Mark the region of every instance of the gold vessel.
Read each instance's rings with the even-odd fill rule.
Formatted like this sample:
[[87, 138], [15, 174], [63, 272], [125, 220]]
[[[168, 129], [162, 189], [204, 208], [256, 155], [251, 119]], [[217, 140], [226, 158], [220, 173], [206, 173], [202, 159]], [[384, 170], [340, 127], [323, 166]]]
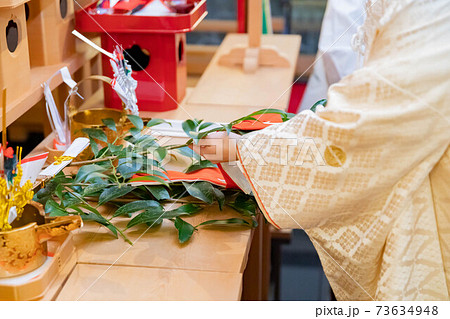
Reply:
[[[99, 108], [81, 109], [76, 106], [75, 97], [77, 89], [84, 81], [91, 80], [99, 80], [109, 84], [111, 83], [111, 79], [107, 77], [97, 75], [88, 77], [80, 81], [72, 92], [68, 99], [69, 121], [72, 142], [76, 137], [87, 137], [87, 135], [81, 131], [84, 129], [100, 129], [104, 131], [107, 137], [107, 143], [113, 143], [118, 135], [123, 131], [125, 123], [127, 119], [125, 110], [120, 110], [108, 108]], [[102, 119], [112, 118], [116, 124], [117, 132], [116, 132], [107, 128], [102, 121]], [[84, 160], [89, 159], [93, 155], [90, 149], [88, 148], [79, 155], [77, 159]], [[98, 140], [95, 140], [99, 146], [99, 149], [106, 146], [106, 143]]]
[[24, 274], [34, 270], [41, 266], [47, 260], [47, 241], [52, 238], [66, 234], [70, 231], [82, 226], [82, 221], [80, 216], [64, 216], [55, 218], [46, 224], [42, 209], [36, 203], [32, 203], [25, 206], [24, 212], [19, 220], [14, 221], [12, 230], [0, 232], [0, 278], [4, 278], [16, 276]]

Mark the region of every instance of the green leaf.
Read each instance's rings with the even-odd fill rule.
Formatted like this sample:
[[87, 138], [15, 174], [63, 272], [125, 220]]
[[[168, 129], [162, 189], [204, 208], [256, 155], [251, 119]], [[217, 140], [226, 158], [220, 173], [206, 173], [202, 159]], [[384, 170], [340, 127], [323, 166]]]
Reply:
[[208, 160], [201, 160], [198, 162], [194, 163], [187, 168], [184, 172], [187, 173], [191, 173], [197, 171], [201, 169], [208, 168], [217, 168], [217, 165], [213, 163]]
[[113, 155], [117, 155], [119, 153], [123, 150], [123, 145], [116, 145], [109, 143], [108, 142], [108, 147], [111, 152]]
[[104, 226], [106, 226], [110, 225], [110, 222], [105, 218], [99, 214], [96, 214], [92, 212], [87, 212], [81, 216], [83, 220], [84, 221], [94, 221]]
[[203, 182], [195, 182], [191, 184], [184, 182], [182, 182], [183, 186], [185, 187], [187, 192], [192, 196], [205, 202], [209, 204], [213, 204], [215, 196], [213, 187], [210, 183], [202, 181]]
[[[145, 186], [141, 185], [142, 186], [137, 186], [129, 195], [129, 197], [134, 198], [137, 200], [141, 199], [144, 200], [148, 200], [153, 199], [148, 193], [148, 192], [145, 188]], [[122, 204], [121, 205], [117, 205], [119, 208]]]
[[[52, 179], [47, 183], [46, 183], [45, 187], [41, 189], [34, 195], [33, 200], [42, 204], [45, 205], [48, 200], [52, 198], [54, 193], [55, 193], [57, 187], [62, 183], [69, 184], [73, 182], [73, 179], [69, 177], [65, 176], [64, 172], [60, 172]], [[68, 194], [67, 192], [64, 194]]]
[[250, 116], [245, 116], [241, 118], [230, 123], [230, 124], [235, 125], [240, 123], [244, 121], [258, 121], [258, 119], [254, 117], [249, 115]]
[[95, 158], [99, 158], [106, 154], [107, 153], [109, 149], [107, 148], [109, 147], [105, 147], [100, 150], [98, 152], [95, 156]]
[[93, 152], [95, 157], [97, 157], [99, 152], [99, 148], [97, 143], [94, 139], [89, 137], [90, 145], [90, 147], [92, 151]]
[[102, 216], [101, 215], [96, 208], [93, 207], [87, 204], [83, 203], [78, 205], [79, 208], [84, 208], [84, 209], [89, 211], [97, 215], [98, 215]]
[[88, 164], [90, 165], [85, 165], [80, 167], [76, 176], [75, 181], [76, 183], [82, 182], [89, 178], [90, 174], [95, 173], [100, 173], [106, 171], [106, 168], [102, 166], [95, 164]]
[[179, 217], [176, 217], [175, 222], [175, 226], [178, 231], [178, 235], [179, 241], [180, 243], [184, 243], [188, 241], [192, 236], [195, 230], [194, 226], [193, 226], [189, 223], [183, 220]]
[[145, 186], [146, 189], [154, 196], [156, 200], [161, 200], [170, 199], [170, 195], [167, 189], [163, 186], [156, 185], [154, 186]]
[[115, 237], [116, 238], [118, 238], [118, 235], [116, 226], [112, 225], [114, 224], [110, 224], [104, 227], [108, 228], [111, 231]]
[[105, 184], [103, 183], [95, 183], [97, 184], [92, 184], [84, 188], [82, 196], [86, 197], [89, 196], [93, 195], [105, 189]]
[[74, 196], [71, 192], [67, 192], [66, 195], [67, 198], [62, 201], [62, 205], [67, 208], [71, 207], [72, 206], [80, 204], [82, 202], [78, 197]]
[[163, 221], [163, 219], [158, 219], [158, 220], [151, 223], [146, 223], [146, 225], [150, 228], [155, 228], [161, 225]]
[[222, 210], [225, 203], [225, 196], [223, 192], [218, 189], [214, 187], [213, 186], [214, 193], [219, 205], [219, 209]]
[[142, 130], [144, 126], [143, 121], [139, 116], [135, 115], [128, 114], [127, 117], [135, 127], [136, 128], [140, 131]]
[[91, 183], [99, 183], [106, 182], [103, 180], [108, 180], [109, 178], [109, 176], [102, 173], [96, 172], [92, 172], [94, 173], [89, 174], [87, 178], [85, 180], [86, 183], [90, 182]]
[[140, 171], [137, 173], [144, 174], [149, 174], [151, 176], [158, 176], [164, 179], [168, 179], [168, 176], [164, 173], [160, 171], [156, 170], [148, 170], [146, 171]]
[[167, 149], [163, 147], [159, 147], [154, 150], [154, 154], [155, 154], [157, 159], [160, 161], [162, 161], [167, 155]]
[[109, 128], [109, 129], [114, 131], [117, 132], [117, 130], [115, 122], [112, 118], [108, 118], [106, 119], [102, 119], [103, 124]]
[[236, 120], [230, 123], [230, 124], [235, 125], [241, 123], [242, 121], [249, 120], [257, 120], [254, 116], [265, 114], [278, 114], [282, 117], [283, 122], [288, 120], [295, 116], [297, 114], [290, 113], [277, 109], [264, 109], [257, 111], [250, 114], [246, 116]]
[[133, 143], [136, 147], [147, 149], [147, 151], [151, 151], [151, 148], [156, 148], [158, 145], [156, 141], [155, 137], [145, 134], [137, 137]]
[[327, 101], [327, 99], [322, 99], [318, 101], [309, 109], [313, 112], [316, 112], [317, 106], [322, 105], [324, 107], [326, 107]]
[[226, 131], [228, 135], [231, 133], [232, 128], [232, 124], [225, 124], [227, 125], [222, 125]]
[[209, 130], [204, 131], [200, 132], [191, 132], [190, 136], [193, 140], [195, 144], [198, 144], [201, 139], [212, 133], [221, 131], [225, 131], [227, 129], [223, 126], [218, 126], [220, 127], [215, 127]]
[[53, 199], [48, 199], [45, 205], [45, 213], [49, 215], [50, 217], [59, 216], [67, 216], [68, 214], [64, 209], [60, 207], [60, 205], [56, 203]]
[[147, 124], [146, 126], [149, 127], [155, 126], [161, 124], [165, 123], [170, 125], [171, 127], [171, 123], [170, 123], [163, 119], [151, 119]]
[[138, 211], [145, 210], [152, 208], [152, 212], [157, 210], [161, 212], [162, 214], [163, 210], [163, 209], [161, 205], [156, 201], [152, 200], [138, 200], [124, 205], [117, 209], [113, 216], [114, 217], [130, 213], [134, 213]]
[[199, 126], [198, 131], [201, 131], [206, 128], [209, 127], [215, 123], [208, 122], [204, 122]]
[[60, 184], [56, 187], [55, 192], [55, 193], [61, 202], [64, 198], [63, 193], [64, 187], [65, 189], [64, 185]]
[[130, 128], [129, 130], [130, 134], [134, 137], [132, 138], [138, 138], [140, 136], [141, 130], [137, 129], [139, 128], [134, 127], [132, 128]]
[[[80, 191], [81, 193], [82, 189], [80, 188], [79, 190], [78, 187], [71, 187], [75, 189], [78, 189], [71, 192], [66, 192], [65, 196], [66, 198], [63, 203], [63, 206], [65, 201], [66, 203], [67, 201], [68, 205], [73, 205], [77, 203], [81, 203], [84, 201], [83, 197], [79, 194], [76, 192]], [[78, 201], [76, 201], [72, 199], [76, 199]]]
[[[160, 220], [164, 219], [163, 218], [164, 213], [162, 212], [145, 211], [136, 216], [128, 223], [126, 228], [128, 229], [137, 225], [142, 224], [152, 225]], [[153, 226], [148, 226], [151, 227]]]
[[191, 132], [195, 132], [198, 124], [198, 122], [190, 119], [188, 119], [182, 123], [182, 128], [185, 133], [189, 136], [191, 136]]
[[160, 177], [152, 175], [147, 175], [149, 176], [140, 176], [132, 179], [128, 182], [144, 182], [148, 181], [152, 182], [156, 182], [163, 185], [168, 186], [169, 186], [168, 182]]
[[229, 225], [236, 226], [246, 226], [251, 227], [250, 223], [243, 219], [239, 218], [228, 218], [230, 219], [218, 220], [212, 220], [206, 221], [198, 225], [197, 226], [197, 227], [202, 226], [212, 226], [210, 225], [219, 226], [231, 226]]
[[198, 212], [203, 209], [203, 207], [199, 205], [190, 203], [183, 205], [173, 210], [171, 210], [165, 213], [169, 216], [177, 216], [176, 214], [184, 215], [187, 214], [192, 215]]
[[208, 131], [206, 132], [191, 132], [189, 136], [192, 138], [195, 144], [198, 144], [200, 140], [206, 136], [211, 132]]
[[191, 204], [187, 204], [176, 208], [176, 209], [164, 212], [162, 211], [151, 209], [153, 210], [147, 210], [134, 217], [127, 225], [127, 229], [135, 226], [140, 224], [144, 224], [151, 225], [163, 219], [172, 219], [180, 216], [184, 216], [191, 215], [197, 212], [203, 208], [199, 205]]
[[100, 140], [104, 142], [107, 142], [107, 137], [105, 133], [101, 129], [87, 128], [83, 128], [82, 131], [83, 133], [87, 134], [90, 139], [95, 139]]
[[98, 206], [100, 206], [110, 201], [121, 197], [127, 194], [132, 191], [135, 188], [131, 186], [123, 186], [121, 187], [117, 186], [113, 186], [109, 188], [108, 188], [103, 191], [99, 197], [99, 201]]
[[245, 216], [255, 216], [257, 212], [257, 204], [254, 199], [254, 198], [248, 195], [243, 194], [239, 194], [234, 203], [228, 203], [227, 205], [231, 207]]
[[[67, 212], [70, 214], [77, 214], [81, 215], [85, 213], [78, 207], [79, 206], [73, 205], [71, 206], [66, 207]], [[69, 209], [75, 210], [73, 211], [75, 212], [70, 212]]]
[[175, 150], [184, 156], [198, 160], [200, 160], [200, 155], [195, 152], [190, 148], [187, 146], [185, 146], [177, 149]]
[[139, 172], [141, 168], [140, 167], [138, 168], [127, 165], [121, 165], [117, 168], [117, 172], [126, 180], [130, 179], [133, 176], [138, 172]]

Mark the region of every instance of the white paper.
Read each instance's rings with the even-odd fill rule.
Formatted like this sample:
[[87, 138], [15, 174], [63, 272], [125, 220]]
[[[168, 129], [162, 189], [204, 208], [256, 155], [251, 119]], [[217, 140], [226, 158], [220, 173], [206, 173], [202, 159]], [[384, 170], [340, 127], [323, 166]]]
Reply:
[[[137, 104], [137, 99], [135, 91], [137, 87], [137, 81], [133, 78], [131, 73], [127, 75], [126, 68], [129, 68], [130, 72], [132, 67], [129, 67], [128, 61], [124, 60], [122, 65], [121, 61], [114, 60], [109, 60], [114, 73], [114, 79], [111, 84], [113, 88], [119, 96], [125, 105], [125, 109], [130, 111], [133, 115], [139, 115], [139, 110]], [[117, 47], [114, 53], [116, 56], [123, 55], [123, 50]]]
[[110, 8], [112, 8], [121, 0], [110, 0]]
[[75, 30], [73, 30], [72, 33], [74, 35], [83, 41], [97, 50], [110, 58], [114, 60], [115, 58], [115, 56], [111, 53], [107, 51], [100, 47], [90, 40]]
[[241, 170], [239, 164], [241, 164], [237, 161], [235, 162], [226, 162], [220, 163], [220, 164], [222, 168], [243, 192], [247, 194], [251, 194], [252, 190], [251, 186], [249, 182], [245, 177]]
[[10, 208], [8, 219], [8, 224], [11, 224], [17, 217], [17, 211], [15, 206], [14, 206]]
[[66, 129], [66, 125], [67, 123], [62, 120], [55, 102], [50, 88], [50, 84], [53, 78], [60, 73], [63, 80], [69, 87], [73, 89], [77, 84], [72, 78], [69, 71], [67, 67], [63, 67], [52, 75], [46, 82], [42, 84], [44, 90], [44, 94], [46, 102], [46, 108], [49, 119], [52, 129], [57, 135], [57, 139], [63, 144], [67, 144], [70, 142], [68, 139], [69, 134]]
[[[150, 129], [154, 132], [158, 133], [159, 136], [174, 137], [183, 137], [187, 138], [187, 136], [182, 127], [182, 122], [184, 121], [178, 120], [174, 120], [166, 119], [166, 123], [159, 124], [152, 127]], [[221, 127], [221, 124], [226, 124], [224, 123], [214, 123], [205, 130], [208, 130]]]
[[133, 14], [133, 15], [142, 16], [158, 16], [169, 15], [173, 13], [170, 9], [161, 2], [161, 0], [153, 0], [142, 9], [139, 11]]
[[[78, 138], [73, 141], [73, 142], [68, 149], [64, 152], [63, 156], [67, 156], [75, 158], [76, 157], [89, 145], [89, 139], [87, 138]], [[68, 160], [66, 161], [61, 162], [63, 163], [56, 165], [54, 162], [53, 164], [49, 166], [38, 175], [42, 176], [47, 177], [56, 175], [58, 173], [68, 165], [72, 162], [72, 160]]]
[[40, 154], [32, 157], [23, 159], [21, 163], [22, 171], [23, 169], [23, 174], [21, 180], [21, 187], [25, 184], [27, 180], [30, 180], [32, 184], [36, 181], [37, 177], [39, 174], [48, 157], [48, 152], [46, 153]]
[[43, 84], [44, 90], [44, 94], [46, 102], [46, 106], [47, 112], [52, 129], [57, 135], [58, 140], [62, 143], [66, 145], [67, 141], [63, 122], [58, 110], [48, 83], [47, 82]]
[[59, 71], [61, 74], [63, 80], [69, 87], [73, 89], [77, 84], [72, 78], [69, 71], [67, 67], [64, 67], [59, 70]]

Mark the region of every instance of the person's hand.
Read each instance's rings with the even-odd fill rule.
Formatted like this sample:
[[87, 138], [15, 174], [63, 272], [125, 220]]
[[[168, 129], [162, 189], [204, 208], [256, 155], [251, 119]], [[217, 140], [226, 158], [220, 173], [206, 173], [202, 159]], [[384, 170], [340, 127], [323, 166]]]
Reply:
[[216, 132], [210, 134], [201, 140], [199, 142], [197, 145], [193, 144], [193, 150], [207, 159], [214, 163], [234, 161], [238, 160], [237, 153], [237, 141], [240, 137], [240, 135], [231, 132], [228, 136], [226, 132]]

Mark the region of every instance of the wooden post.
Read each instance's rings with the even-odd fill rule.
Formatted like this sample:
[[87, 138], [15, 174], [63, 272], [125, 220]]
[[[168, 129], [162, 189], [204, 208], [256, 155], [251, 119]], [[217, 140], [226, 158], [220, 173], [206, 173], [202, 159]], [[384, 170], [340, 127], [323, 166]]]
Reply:
[[229, 52], [219, 57], [218, 64], [225, 66], [232, 67], [238, 65], [242, 65], [244, 73], [254, 73], [260, 66], [279, 67], [289, 67], [290, 63], [285, 55], [279, 52], [278, 48], [261, 45], [262, 29], [262, 0], [248, 0], [247, 15], [248, 22], [247, 26], [248, 38], [248, 47], [237, 46], [229, 51]]
[[268, 300], [268, 296], [270, 281], [270, 256], [271, 242], [270, 225], [264, 221], [261, 214], [258, 220], [259, 226], [254, 231], [252, 242], [249, 253], [247, 265], [243, 277], [243, 283], [242, 300], [251, 301], [261, 301]]
[[262, 23], [262, 0], [249, 0], [248, 15], [248, 24], [247, 26], [249, 38], [249, 48], [259, 48], [261, 45]]
[[4, 88], [2, 94], [2, 146], [5, 150], [6, 148], [7, 137], [6, 118], [6, 109], [7, 105], [6, 100], [6, 88]]

